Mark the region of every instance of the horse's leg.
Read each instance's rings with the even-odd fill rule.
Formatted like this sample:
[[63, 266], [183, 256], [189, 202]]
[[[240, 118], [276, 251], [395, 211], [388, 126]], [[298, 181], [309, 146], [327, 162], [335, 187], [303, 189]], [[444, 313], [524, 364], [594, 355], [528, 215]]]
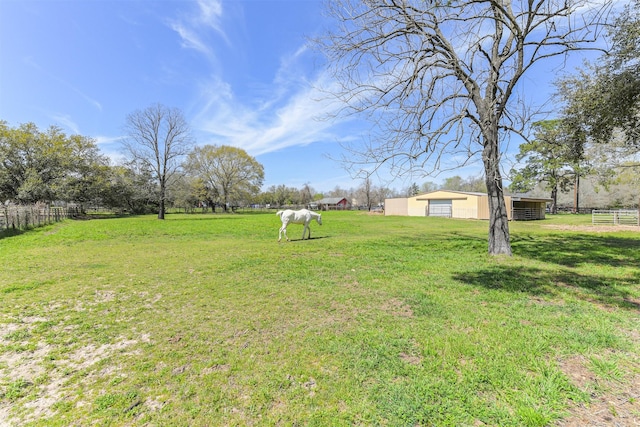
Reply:
[[[287, 233], [287, 230], [288, 222], [287, 222], [283, 224], [280, 230], [283, 233], [286, 240], [286, 241], [290, 241], [289, 240]], [[280, 242], [280, 239], [279, 240]]]

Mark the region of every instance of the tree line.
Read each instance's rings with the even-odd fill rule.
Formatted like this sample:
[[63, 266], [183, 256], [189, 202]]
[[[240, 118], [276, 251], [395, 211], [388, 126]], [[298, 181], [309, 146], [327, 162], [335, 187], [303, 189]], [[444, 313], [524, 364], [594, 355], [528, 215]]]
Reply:
[[225, 211], [236, 206], [259, 205], [263, 206], [304, 205], [324, 197], [346, 197], [350, 200], [361, 200], [360, 205], [369, 209], [384, 202], [385, 198], [397, 194], [391, 189], [375, 186], [367, 179], [360, 188], [343, 189], [339, 187], [324, 193], [316, 191], [309, 183], [300, 188], [277, 184], [263, 190], [264, 167], [242, 148], [223, 145], [196, 145], [187, 123], [180, 110], [156, 104], [130, 114], [126, 117], [128, 136], [123, 145], [126, 160], [115, 166], [108, 157], [101, 153], [94, 138], [78, 135], [67, 135], [57, 125], [41, 131], [34, 123], [26, 123], [12, 128], [6, 121], [0, 121], [0, 204], [29, 204], [41, 203], [74, 204], [137, 214], [158, 212], [158, 218], [163, 218], [168, 207]]
[[[242, 205], [261, 202], [260, 189], [264, 175], [263, 166], [241, 149], [228, 146], [192, 146], [187, 127], [179, 111], [156, 105], [128, 117], [129, 126], [137, 126], [138, 135], [132, 130], [124, 148], [128, 155], [122, 164], [112, 165], [110, 159], [101, 153], [95, 139], [79, 135], [67, 135], [55, 125], [41, 131], [33, 122], [13, 127], [0, 120], [0, 201], [4, 203], [27, 204], [61, 202], [138, 213], [159, 212], [159, 216], [164, 217], [165, 205], [185, 207], [204, 206], [226, 208], [231, 205]], [[157, 123], [132, 120], [140, 115], [156, 118]], [[178, 132], [178, 124], [184, 128]]]
[[[128, 157], [122, 164], [112, 165], [110, 159], [101, 153], [95, 139], [79, 135], [67, 135], [55, 125], [41, 131], [33, 122], [13, 127], [0, 120], [0, 201], [26, 204], [63, 202], [138, 214], [160, 212], [168, 207], [224, 211], [235, 206], [302, 206], [325, 197], [345, 197], [358, 208], [370, 210], [383, 204], [386, 198], [410, 196], [439, 189], [466, 191], [486, 191], [483, 177], [463, 178], [457, 175], [446, 179], [442, 185], [428, 181], [419, 185], [415, 183], [402, 190], [376, 185], [367, 177], [357, 188], [342, 188], [338, 186], [331, 190], [319, 192], [308, 183], [299, 188], [280, 184], [261, 189], [264, 176], [263, 166], [241, 148], [211, 145], [195, 146], [180, 111], [160, 105], [154, 105], [131, 114], [128, 119], [130, 137], [123, 147]], [[149, 120], [145, 123], [141, 115]]]

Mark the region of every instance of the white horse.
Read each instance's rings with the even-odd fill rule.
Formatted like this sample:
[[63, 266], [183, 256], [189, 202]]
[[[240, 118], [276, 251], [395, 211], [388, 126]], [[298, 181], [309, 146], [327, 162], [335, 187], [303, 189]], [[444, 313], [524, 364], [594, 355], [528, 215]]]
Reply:
[[298, 224], [304, 224], [302, 238], [303, 240], [308, 229], [308, 238], [310, 239], [311, 234], [309, 225], [311, 221], [315, 219], [319, 225], [322, 225], [321, 215], [306, 209], [297, 210], [297, 211], [288, 209], [286, 210], [277, 211], [276, 215], [280, 217], [282, 224], [279, 230], [279, 236], [278, 241], [281, 241], [281, 236], [283, 232], [287, 241], [289, 241], [286, 230], [289, 223]]

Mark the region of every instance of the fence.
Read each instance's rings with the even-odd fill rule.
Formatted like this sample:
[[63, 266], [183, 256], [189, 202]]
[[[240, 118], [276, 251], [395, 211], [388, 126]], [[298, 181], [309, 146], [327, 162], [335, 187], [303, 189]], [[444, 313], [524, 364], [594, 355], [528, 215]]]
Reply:
[[512, 220], [536, 220], [545, 218], [545, 207], [539, 208], [512, 208]]
[[0, 206], [0, 230], [12, 229], [21, 230], [37, 227], [55, 222], [61, 221], [64, 219], [76, 217], [80, 215], [80, 207], [54, 207], [33, 205], [31, 206]]
[[639, 210], [592, 210], [592, 224], [597, 225], [640, 225], [639, 218]]

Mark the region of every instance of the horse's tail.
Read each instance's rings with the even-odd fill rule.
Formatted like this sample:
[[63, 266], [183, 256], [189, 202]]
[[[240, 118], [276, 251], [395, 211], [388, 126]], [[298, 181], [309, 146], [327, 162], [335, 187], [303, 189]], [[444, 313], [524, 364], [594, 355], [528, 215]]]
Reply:
[[281, 211], [276, 212], [276, 215], [281, 218], [284, 211], [280, 210]]

